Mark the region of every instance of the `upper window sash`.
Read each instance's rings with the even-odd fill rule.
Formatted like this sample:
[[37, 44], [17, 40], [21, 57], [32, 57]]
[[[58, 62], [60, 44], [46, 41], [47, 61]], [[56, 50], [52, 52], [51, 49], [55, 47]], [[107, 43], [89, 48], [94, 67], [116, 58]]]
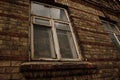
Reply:
[[31, 12], [32, 10], [31, 14], [32, 13], [33, 15], [42, 16], [50, 18], [57, 19], [65, 21], [68, 21], [68, 19], [65, 9], [59, 8], [54, 7], [54, 6], [47, 5], [43, 4], [45, 5], [38, 3], [32, 2]]

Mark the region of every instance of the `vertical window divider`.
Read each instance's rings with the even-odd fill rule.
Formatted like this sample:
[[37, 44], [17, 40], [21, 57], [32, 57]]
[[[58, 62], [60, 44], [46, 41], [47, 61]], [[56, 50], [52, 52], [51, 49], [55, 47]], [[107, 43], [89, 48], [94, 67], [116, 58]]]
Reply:
[[31, 56], [33, 60], [34, 56], [34, 44], [33, 46], [34, 42], [34, 38], [33, 35], [34, 37], [33, 25], [33, 20], [34, 20], [32, 16], [31, 19], [32, 17], [31, 24], [31, 49], [32, 55]]
[[58, 60], [62, 59], [61, 58], [60, 51], [59, 42], [58, 41], [56, 29], [54, 23], [55, 23], [53, 19], [51, 19], [51, 22], [53, 34], [54, 43], [55, 47], [55, 51], [57, 55]]

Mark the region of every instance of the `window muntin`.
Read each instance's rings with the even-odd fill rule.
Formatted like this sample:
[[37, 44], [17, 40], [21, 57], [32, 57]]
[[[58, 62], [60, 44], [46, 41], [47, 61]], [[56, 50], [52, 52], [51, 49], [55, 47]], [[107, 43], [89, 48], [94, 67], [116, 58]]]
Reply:
[[56, 22], [55, 21], [55, 25], [56, 29], [65, 30], [70, 31], [70, 29], [69, 24], [62, 23]]
[[[42, 59], [49, 59], [66, 60], [80, 60], [80, 57], [78, 49], [75, 41], [75, 37], [74, 37], [72, 29], [70, 25], [69, 18], [68, 20], [67, 14], [65, 10], [65, 9], [60, 8], [47, 5], [47, 8], [49, 8], [49, 9], [43, 8], [46, 7], [44, 4], [33, 3], [32, 1], [32, 11], [31, 9], [32, 15], [31, 17], [32, 21], [32, 28], [31, 28], [34, 35], [32, 35], [32, 40], [31, 40], [34, 45], [31, 47], [35, 49], [32, 49], [32, 58]], [[43, 15], [44, 10], [42, 13], [38, 11], [34, 11], [36, 10], [33, 8], [40, 7], [42, 6], [42, 10], [44, 9], [49, 11], [48, 14], [50, 13], [50, 16]], [[37, 9], [37, 10], [41, 9], [41, 8]], [[46, 10], [45, 14], [47, 12]], [[41, 6], [39, 6], [40, 4]], [[35, 13], [36, 12], [38, 13]], [[66, 20], [68, 21], [65, 21]]]
[[50, 21], [45, 19], [37, 18], [35, 18], [34, 23], [36, 24], [43, 25], [50, 26]]

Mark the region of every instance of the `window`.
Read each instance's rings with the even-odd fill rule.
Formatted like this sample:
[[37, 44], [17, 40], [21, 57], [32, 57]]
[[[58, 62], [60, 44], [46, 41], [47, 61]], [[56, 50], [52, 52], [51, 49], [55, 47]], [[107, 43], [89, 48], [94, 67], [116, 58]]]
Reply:
[[106, 32], [107, 30], [112, 40], [117, 47], [119, 51], [120, 49], [119, 50], [120, 47], [120, 32], [117, 26], [116, 27], [116, 23], [115, 25], [114, 23], [102, 20], [103, 25], [106, 30]]
[[31, 36], [32, 48], [32, 59], [39, 60], [80, 60], [80, 56], [77, 45], [70, 22], [68, 15], [65, 9], [53, 6], [40, 3], [32, 2], [31, 5]]

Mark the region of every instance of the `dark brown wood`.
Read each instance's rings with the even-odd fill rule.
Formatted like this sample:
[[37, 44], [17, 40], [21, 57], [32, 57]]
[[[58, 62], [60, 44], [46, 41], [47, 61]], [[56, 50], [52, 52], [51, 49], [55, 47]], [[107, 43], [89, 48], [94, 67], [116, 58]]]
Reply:
[[80, 30], [88, 32], [90, 32], [98, 34], [108, 35], [108, 33], [106, 32], [102, 32], [90, 30], [84, 28], [76, 27], [76, 30]]
[[23, 56], [14, 56], [10, 55], [12, 56], [0, 56], [0, 60], [3, 61], [11, 61], [9, 60], [14, 61], [28, 61], [29, 59], [28, 55], [27, 57]]
[[3, 15], [5, 17], [12, 18], [24, 21], [28, 21], [29, 19], [29, 17], [20, 16], [11, 14], [0, 13], [1, 18]]
[[18, 3], [17, 1], [13, 0], [0, 0], [0, 2], [4, 2], [8, 3], [15, 4], [19, 6], [29, 7], [29, 5], [28, 4]]
[[96, 21], [91, 20], [84, 18], [82, 18], [73, 14], [70, 14], [71, 17], [79, 19], [86, 21], [87, 21], [98, 24], [99, 25], [101, 25], [101, 23]]
[[89, 12], [76, 8], [72, 6], [68, 7], [70, 8], [81, 12], [84, 12], [91, 15], [98, 16], [99, 16], [99, 15]]
[[81, 41], [80, 40], [81, 44], [94, 45], [100, 46], [111, 47], [115, 47], [112, 43], [110, 44], [106, 43], [94, 42], [85, 41]]
[[91, 7], [95, 9], [99, 10], [103, 12], [104, 11], [108, 13], [109, 14], [115, 15], [116, 16], [120, 16], [120, 10], [115, 10], [105, 6], [101, 4], [94, 2], [96, 1], [86, 0], [82, 1], [84, 0], [71, 0], [71, 1], [85, 5], [89, 7]]
[[[86, 63], [82, 62], [84, 63], [74, 63], [76, 62], [72, 63], [72, 62], [68, 64], [69, 63], [65, 64], [64, 63], [62, 64], [57, 63], [59, 64], [49, 64], [51, 63], [45, 64], [33, 64], [28, 62], [28, 64], [25, 64], [21, 65], [20, 71], [21, 69], [21, 71], [24, 75], [26, 79], [34, 79], [49, 78], [63, 77], [68, 76], [66, 77], [72, 76], [70, 77], [75, 76], [88, 75], [92, 75], [97, 73], [98, 72], [97, 67], [97, 66], [93, 64]], [[31, 74], [33, 75], [30, 75]], [[37, 76], [34, 76], [35, 75]]]
[[0, 31], [0, 35], [8, 36], [13, 37], [21, 37], [28, 38], [28, 34], [15, 32], [5, 32], [1, 31], [3, 32]]

